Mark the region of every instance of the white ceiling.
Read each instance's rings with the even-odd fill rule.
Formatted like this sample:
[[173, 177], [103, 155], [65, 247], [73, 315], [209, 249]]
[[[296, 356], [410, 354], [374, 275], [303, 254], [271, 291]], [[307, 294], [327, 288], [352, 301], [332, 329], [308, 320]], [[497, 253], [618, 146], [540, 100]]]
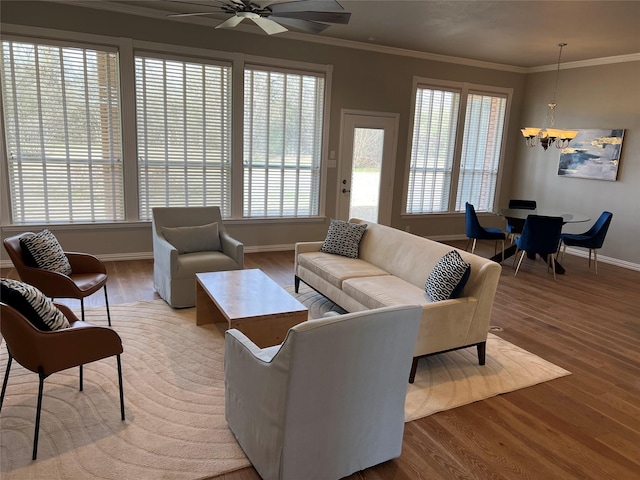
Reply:
[[[352, 13], [349, 25], [334, 25], [315, 37], [328, 37], [370, 44], [525, 68], [553, 65], [557, 62], [559, 41], [567, 44], [562, 53], [562, 62], [582, 61], [640, 53], [640, 1], [597, 1], [575, 0], [553, 1], [508, 1], [461, 0], [449, 1], [421, 0], [339, 0], [345, 10]], [[66, 3], [126, 12], [174, 21], [191, 22], [214, 27], [228, 16], [219, 16], [168, 18], [167, 13], [181, 13], [207, 10], [200, 5], [215, 6], [216, 0], [184, 0], [189, 4], [160, 0], [62, 0]], [[246, 25], [252, 22], [245, 22], [240, 26], [243, 30], [262, 34], [258, 27]], [[301, 34], [292, 35], [288, 32], [280, 35], [301, 38]]]

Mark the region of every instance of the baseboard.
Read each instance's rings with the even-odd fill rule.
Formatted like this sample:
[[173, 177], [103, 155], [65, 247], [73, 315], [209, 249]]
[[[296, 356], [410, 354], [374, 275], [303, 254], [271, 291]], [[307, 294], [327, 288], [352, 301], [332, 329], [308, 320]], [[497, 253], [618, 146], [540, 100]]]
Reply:
[[[135, 252], [133, 253], [125, 253], [97, 255], [103, 261], [113, 261], [144, 260], [153, 259], [153, 252]], [[284, 251], [290, 251], [294, 249], [294, 244], [280, 244], [276, 245], [245, 246], [245, 253], [258, 253]], [[638, 264], [602, 255], [598, 255], [598, 262], [609, 264], [636, 271], [640, 271], [640, 264]], [[437, 236], [432, 236], [427, 238], [436, 241], [445, 241], [464, 240], [468, 237], [457, 235], [441, 235]], [[566, 253], [579, 257], [588, 258], [588, 250], [571, 248], [567, 248]], [[9, 260], [0, 261], [0, 268], [11, 268], [14, 264]]]
[[[598, 254], [598, 263], [605, 263], [636, 271], [640, 271], [640, 264], [629, 262], [606, 256]], [[589, 255], [589, 250], [567, 247], [566, 254], [570, 254], [576, 256], [588, 259]]]

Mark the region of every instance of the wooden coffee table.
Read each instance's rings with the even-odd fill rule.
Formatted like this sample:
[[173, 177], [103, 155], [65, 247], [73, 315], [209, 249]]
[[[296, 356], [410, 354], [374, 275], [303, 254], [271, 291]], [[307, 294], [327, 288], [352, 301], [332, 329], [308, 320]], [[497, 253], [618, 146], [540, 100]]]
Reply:
[[289, 328], [308, 319], [308, 309], [288, 293], [259, 269], [240, 270], [200, 273], [196, 273], [196, 325], [215, 323], [228, 322], [228, 327], [240, 330], [261, 348], [282, 343]]

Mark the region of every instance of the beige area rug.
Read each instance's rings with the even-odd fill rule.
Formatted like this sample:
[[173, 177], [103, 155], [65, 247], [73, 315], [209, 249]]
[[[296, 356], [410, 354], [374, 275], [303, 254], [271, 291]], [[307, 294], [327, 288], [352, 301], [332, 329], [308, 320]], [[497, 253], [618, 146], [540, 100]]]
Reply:
[[[409, 384], [405, 409], [405, 421], [410, 421], [439, 412], [544, 382], [571, 374], [567, 371], [490, 333], [488, 337], [486, 363], [483, 367], [478, 364], [476, 348], [469, 348], [420, 359], [414, 384]], [[310, 315], [315, 319], [327, 310], [344, 311], [328, 300], [302, 283], [298, 297], [310, 310]], [[288, 291], [293, 294], [293, 287], [287, 287]]]
[[[24, 479], [146, 479], [191, 480], [205, 478], [249, 466], [249, 462], [228, 428], [224, 416], [224, 391], [223, 368], [224, 336], [215, 326], [195, 326], [195, 309], [172, 310], [162, 300], [111, 306], [112, 324], [123, 340], [122, 366], [123, 370], [126, 421], [122, 422], [120, 416], [116, 360], [112, 357], [84, 366], [84, 392], [78, 392], [78, 368], [51, 375], [45, 380], [38, 457], [33, 463], [31, 457], [38, 382], [37, 376], [13, 362], [5, 400], [0, 417], [0, 476], [3, 480]], [[87, 308], [87, 321], [107, 326], [105, 308]], [[4, 343], [0, 349], [0, 375], [4, 375], [7, 357]]]
[[[195, 326], [195, 309], [173, 310], [161, 301], [116, 305], [111, 307], [114, 328], [123, 339], [124, 351], [122, 356], [126, 421], [120, 421], [116, 363], [114, 357], [85, 365], [83, 393], [78, 391], [78, 369], [53, 374], [45, 382], [38, 459], [32, 463], [31, 458], [37, 389], [37, 375], [27, 371], [14, 362], [0, 419], [0, 477], [5, 480], [24, 479], [176, 479], [195, 480], [215, 476], [250, 465], [224, 420], [223, 335], [215, 326]], [[478, 367], [475, 348], [421, 359], [415, 382], [407, 391], [406, 421], [570, 374], [564, 370], [491, 334], [487, 349], [487, 366]], [[315, 318], [330, 310], [341, 312], [331, 301], [302, 285], [298, 297], [310, 310], [310, 317]], [[105, 308], [87, 309], [87, 321], [106, 326]], [[0, 375], [4, 374], [7, 359], [6, 346], [0, 347]]]

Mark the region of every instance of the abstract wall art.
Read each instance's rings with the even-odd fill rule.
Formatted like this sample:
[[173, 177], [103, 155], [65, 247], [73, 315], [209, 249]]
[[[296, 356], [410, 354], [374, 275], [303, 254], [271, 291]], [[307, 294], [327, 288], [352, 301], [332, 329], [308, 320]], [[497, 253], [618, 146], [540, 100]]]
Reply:
[[625, 129], [578, 129], [579, 132], [569, 146], [561, 150], [558, 171], [558, 175], [562, 176], [613, 181], [617, 180], [617, 175]]

